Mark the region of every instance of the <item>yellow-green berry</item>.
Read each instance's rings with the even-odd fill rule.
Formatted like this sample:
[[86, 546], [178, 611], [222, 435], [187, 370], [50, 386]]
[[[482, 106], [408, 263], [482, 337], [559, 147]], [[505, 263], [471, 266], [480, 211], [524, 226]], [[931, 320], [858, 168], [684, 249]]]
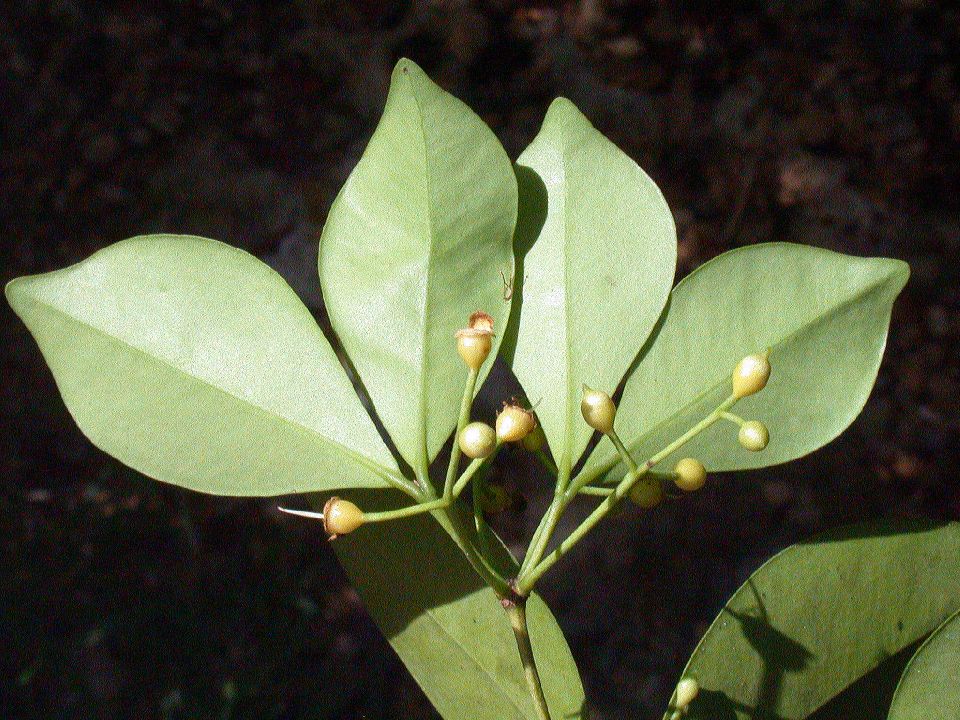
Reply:
[[475, 459], [488, 457], [493, 451], [496, 445], [496, 434], [493, 428], [484, 422], [471, 422], [464, 427], [459, 436], [458, 443], [461, 450], [466, 456]]
[[516, 404], [505, 404], [503, 409], [496, 418], [496, 438], [502, 442], [520, 442], [536, 428], [536, 421], [532, 412]]
[[510, 506], [511, 500], [505, 489], [498, 485], [494, 485], [490, 484], [485, 487], [481, 499], [481, 504], [484, 511], [490, 514], [496, 514], [502, 512]]
[[352, 532], [365, 523], [364, 514], [356, 504], [336, 497], [331, 497], [326, 503], [323, 510], [323, 517], [324, 529], [332, 538]]
[[756, 393], [763, 389], [766, 385], [771, 373], [771, 367], [766, 355], [753, 354], [745, 357], [738, 363], [733, 373], [732, 380], [733, 394], [736, 399], [740, 399]]
[[630, 492], [630, 497], [631, 501], [640, 507], [646, 509], [650, 509], [656, 507], [663, 501], [664, 495], [663, 489], [661, 484], [658, 480], [651, 478], [643, 478], [633, 486]]
[[684, 491], [689, 492], [699, 490], [705, 484], [706, 478], [706, 470], [703, 464], [699, 460], [692, 458], [684, 458], [677, 462], [674, 468], [675, 477], [674, 481], [678, 488]]
[[760, 421], [747, 421], [741, 427], [738, 434], [738, 442], [746, 449], [752, 451], [761, 451], [767, 447], [769, 440], [769, 432], [766, 426]]
[[541, 451], [546, 443], [546, 437], [541, 427], [538, 424], [530, 433], [523, 438], [522, 444], [525, 449], [531, 452]]
[[588, 425], [604, 434], [609, 434], [613, 429], [617, 409], [611, 397], [606, 393], [598, 390], [594, 390], [584, 385], [582, 390], [581, 411], [584, 418]]
[[676, 687], [675, 694], [675, 704], [677, 708], [686, 709], [699, 693], [700, 687], [698, 682], [694, 678], [688, 677], [680, 680]]

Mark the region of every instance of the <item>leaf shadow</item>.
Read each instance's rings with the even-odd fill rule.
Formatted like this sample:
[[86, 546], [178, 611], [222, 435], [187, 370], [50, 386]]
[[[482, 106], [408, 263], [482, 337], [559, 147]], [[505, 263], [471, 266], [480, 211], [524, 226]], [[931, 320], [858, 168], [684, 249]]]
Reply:
[[[362, 538], [347, 537], [333, 541], [333, 547], [352, 583], [360, 592], [368, 606], [376, 608], [378, 625], [385, 636], [392, 639], [424, 614], [481, 590], [489, 591], [491, 604], [496, 602], [495, 595], [469, 565], [450, 536], [430, 514], [423, 514], [393, 523], [375, 523], [364, 526]], [[408, 497], [394, 490], [354, 490], [349, 493], [350, 499], [368, 511], [374, 511], [402, 507], [411, 503]], [[437, 568], [444, 568], [443, 581], [438, 581], [435, 575]]]
[[[777, 712], [784, 677], [789, 673], [802, 672], [816, 658], [805, 646], [773, 627], [760, 594], [751, 579], [747, 583], [756, 600], [756, 614], [724, 608], [723, 612], [731, 616], [740, 624], [743, 637], [762, 659], [763, 668], [755, 707], [738, 701], [721, 691], [703, 689], [694, 704], [695, 717], [713, 720], [736, 720], [741, 717], [756, 720], [787, 720]], [[923, 636], [894, 654], [878, 658], [878, 664], [811, 713], [805, 716], [805, 720], [832, 720], [851, 716], [863, 720], [884, 720], [903, 670], [927, 636]], [[943, 524], [920, 521], [894, 521], [887, 523], [869, 523], [841, 528], [824, 533], [806, 542], [835, 542], [854, 538], [894, 535], [906, 532], [921, 532]]]
[[526, 166], [513, 165], [518, 185], [518, 215], [513, 240], [515, 262], [512, 292], [512, 306], [500, 348], [500, 353], [511, 368], [514, 360], [519, 328], [519, 322], [522, 310], [525, 279], [525, 258], [539, 237], [547, 216], [547, 189], [541, 177], [534, 171]]
[[722, 611], [737, 620], [740, 625], [743, 636], [762, 660], [763, 668], [757, 696], [757, 705], [751, 710], [750, 717], [756, 720], [780, 720], [775, 710], [778, 704], [785, 674], [803, 671], [814, 658], [813, 654], [803, 645], [773, 626], [760, 594], [751, 578], [747, 584], [754, 596], [757, 614], [736, 611], [727, 607]]

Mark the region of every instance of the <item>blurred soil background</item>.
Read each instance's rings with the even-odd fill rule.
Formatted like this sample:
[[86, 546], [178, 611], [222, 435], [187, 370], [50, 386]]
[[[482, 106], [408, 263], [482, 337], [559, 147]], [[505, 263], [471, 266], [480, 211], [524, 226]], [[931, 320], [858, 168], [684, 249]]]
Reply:
[[[842, 438], [803, 461], [761, 473], [715, 478], [702, 493], [643, 516], [628, 510], [604, 525], [542, 587], [579, 661], [595, 718], [657, 718], [694, 644], [725, 599], [763, 559], [800, 538], [843, 523], [876, 517], [960, 519], [957, 437], [960, 369], [960, 15], [955, 5], [924, 0], [823, 2], [668, 3], [585, 0], [563, 3], [515, 1], [300, 2], [9, 0], [0, 6], [0, 229], [3, 279], [65, 266], [112, 242], [140, 233], [173, 230], [211, 236], [248, 249], [277, 267], [312, 307], [322, 314], [315, 267], [317, 232], [335, 193], [358, 158], [383, 106], [392, 63], [408, 55], [488, 121], [514, 158], [534, 135], [552, 97], [565, 94], [660, 183], [677, 218], [681, 275], [728, 248], [774, 239], [800, 242], [857, 254], [894, 256], [910, 262], [914, 276], [894, 310], [892, 333], [876, 389], [862, 416]], [[314, 718], [326, 720], [435, 718], [431, 707], [363, 611], [316, 525], [279, 516], [271, 502], [209, 498], [145, 480], [94, 449], [73, 425], [33, 342], [5, 305], [0, 310], [0, 543], [0, 716], [7, 718]], [[545, 477], [517, 453], [523, 473], [501, 481], [528, 501], [495, 521], [514, 546], [529, 533], [545, 498]], [[487, 414], [512, 387], [501, 372], [483, 394]]]

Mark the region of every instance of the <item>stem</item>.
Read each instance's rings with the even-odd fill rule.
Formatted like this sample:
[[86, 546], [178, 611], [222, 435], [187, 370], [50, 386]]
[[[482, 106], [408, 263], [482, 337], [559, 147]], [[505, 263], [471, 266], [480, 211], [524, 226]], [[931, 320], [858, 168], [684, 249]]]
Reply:
[[605, 497], [610, 495], [614, 492], [614, 488], [609, 488], [593, 486], [587, 486], [579, 490], [579, 495], [596, 496]]
[[442, 499], [439, 499], [428, 502], [392, 510], [373, 512], [368, 512], [364, 513], [364, 519], [367, 523], [388, 521], [393, 520], [400, 519], [435, 510], [446, 506], [446, 501]]
[[480, 554], [470, 541], [471, 532], [455, 507], [445, 506], [435, 511], [434, 516], [443, 527], [445, 527], [461, 549], [474, 569], [493, 590], [499, 598], [511, 596], [515, 593], [506, 580], [495, 570], [487, 559]]
[[477, 534], [478, 548], [482, 557], [489, 558], [488, 528], [483, 513], [483, 496], [486, 485], [486, 477], [481, 475], [474, 484], [472, 490], [472, 498], [474, 521]]
[[558, 470], [554, 498], [535, 531], [520, 568], [518, 577], [522, 577], [527, 570], [541, 560], [551, 537], [569, 501], [566, 496], [565, 492], [570, 481], [571, 465], [569, 454], [565, 452], [561, 458]]
[[[546, 572], [607, 515], [619, 501], [629, 493], [635, 483], [644, 476], [656, 465], [681, 447], [694, 437], [721, 419], [723, 413], [735, 404], [737, 398], [730, 396], [712, 412], [678, 438], [651, 457], [640, 467], [627, 473], [609, 496], [566, 538], [547, 556], [531, 568], [522, 569], [516, 583], [518, 594], [525, 596], [529, 594], [539, 578]], [[570, 489], [570, 494], [574, 495], [582, 489], [575, 484]]]
[[746, 421], [742, 418], [732, 413], [724, 411], [726, 412], [721, 412], [721, 416], [722, 418], [742, 427]]
[[443, 498], [448, 501], [452, 500], [454, 480], [458, 469], [461, 452], [459, 444], [459, 436], [465, 426], [469, 421], [471, 407], [478, 375], [478, 369], [471, 368], [468, 373], [462, 398], [458, 420], [451, 449], [451, 453], [445, 480]]
[[635, 473], [638, 469], [635, 461], [632, 456], [622, 442], [615, 430], [611, 429], [609, 436], [622, 459], [630, 471]]
[[546, 454], [542, 448], [536, 451], [537, 457], [547, 470], [556, 477], [559, 473], [557, 466], [550, 457]]
[[524, 671], [526, 681], [535, 707], [538, 720], [552, 720], [549, 711], [542, 687], [528, 631], [525, 608], [525, 598], [514, 600], [504, 600], [502, 603], [511, 623]]
[[484, 464], [494, 459], [501, 446], [499, 440], [494, 450], [487, 458], [479, 458], [475, 459], [469, 464], [460, 477], [453, 486], [449, 500], [451, 502], [459, 496], [467, 485]]
[[518, 577], [522, 577], [526, 571], [540, 561], [546, 549], [547, 545], [566, 506], [566, 496], [559, 489], [534, 533], [518, 574]]

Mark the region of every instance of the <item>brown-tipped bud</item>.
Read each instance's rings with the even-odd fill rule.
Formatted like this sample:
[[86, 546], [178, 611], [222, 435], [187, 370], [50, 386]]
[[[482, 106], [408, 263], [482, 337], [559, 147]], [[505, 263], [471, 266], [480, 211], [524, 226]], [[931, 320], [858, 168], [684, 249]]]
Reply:
[[674, 466], [674, 472], [676, 476], [674, 480], [677, 487], [686, 492], [691, 492], [701, 489], [705, 483], [707, 474], [704, 466], [699, 460], [692, 458], [683, 458]]
[[488, 313], [477, 311], [470, 316], [468, 327], [458, 330], [456, 334], [458, 352], [468, 367], [475, 371], [479, 369], [487, 358], [492, 348], [493, 328], [493, 319]]
[[530, 433], [523, 438], [522, 444], [525, 449], [531, 452], [542, 450], [546, 443], [546, 438], [541, 426], [537, 425]]
[[468, 327], [473, 330], [480, 332], [484, 332], [493, 335], [494, 320], [488, 313], [481, 311], [476, 311], [469, 316]]
[[766, 355], [755, 354], [744, 357], [737, 365], [733, 373], [732, 380], [733, 395], [737, 400], [756, 393], [763, 389], [766, 385], [771, 373], [771, 367]]
[[536, 426], [536, 421], [532, 412], [516, 404], [505, 404], [503, 409], [496, 418], [496, 437], [503, 442], [519, 442], [532, 432]]
[[617, 409], [610, 396], [606, 393], [598, 390], [594, 390], [585, 385], [582, 390], [581, 411], [584, 418], [588, 425], [604, 434], [609, 434], [613, 429]]
[[365, 523], [364, 515], [360, 508], [352, 502], [335, 497], [331, 497], [326, 503], [323, 510], [323, 517], [324, 529], [332, 539], [340, 535], [349, 534]]
[[630, 497], [631, 501], [640, 507], [646, 509], [650, 509], [656, 507], [663, 501], [664, 495], [663, 489], [659, 480], [647, 477], [642, 479], [634, 485], [630, 492]]
[[466, 425], [461, 432], [458, 439], [458, 443], [461, 450], [466, 456], [475, 459], [488, 457], [496, 447], [496, 435], [494, 429], [485, 423], [481, 422], [473, 422]]
[[746, 449], [752, 451], [761, 451], [767, 447], [769, 440], [769, 432], [766, 426], [760, 421], [747, 421], [741, 427], [738, 434], [738, 442]]

